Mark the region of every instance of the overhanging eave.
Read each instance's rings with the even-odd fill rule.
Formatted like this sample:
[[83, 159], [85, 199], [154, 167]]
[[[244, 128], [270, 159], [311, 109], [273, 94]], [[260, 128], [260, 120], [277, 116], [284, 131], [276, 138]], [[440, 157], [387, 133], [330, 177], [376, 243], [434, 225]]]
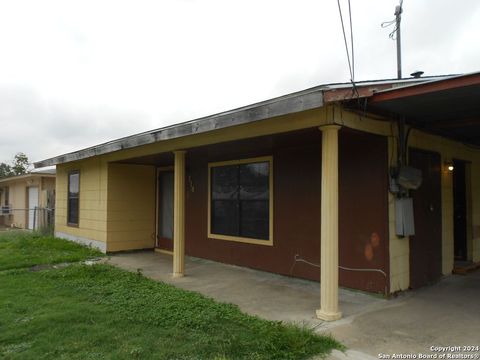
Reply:
[[78, 151], [51, 158], [34, 163], [35, 168], [57, 165], [68, 162], [76, 161], [92, 157], [162, 141], [208, 132], [285, 115], [323, 107], [323, 93], [321, 89], [315, 89], [291, 94], [233, 110], [174, 125], [127, 137], [115, 140]]

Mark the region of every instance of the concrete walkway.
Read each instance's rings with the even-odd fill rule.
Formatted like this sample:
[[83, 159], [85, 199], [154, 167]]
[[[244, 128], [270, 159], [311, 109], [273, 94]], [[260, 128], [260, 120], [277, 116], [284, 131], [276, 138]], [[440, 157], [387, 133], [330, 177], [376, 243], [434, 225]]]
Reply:
[[267, 319], [291, 322], [315, 328], [318, 333], [331, 334], [349, 348], [346, 354], [336, 351], [328, 358], [333, 360], [350, 359], [360, 360], [379, 359], [378, 354], [409, 353], [429, 353], [430, 346], [467, 345], [480, 345], [480, 271], [464, 276], [450, 276], [435, 285], [413, 292], [405, 292], [397, 298], [389, 300], [359, 292], [340, 289], [340, 307], [344, 317], [340, 321], [329, 323], [320, 321], [315, 316], [315, 311], [319, 306], [319, 283], [249, 269], [196, 258], [186, 257], [186, 277], [175, 279], [171, 278], [172, 266], [172, 256], [151, 252], [138, 252], [111, 256], [107, 262], [131, 271], [140, 271], [146, 276], [155, 280], [166, 282], [187, 290], [196, 291], [220, 301], [237, 304], [242, 311]]
[[[471, 345], [480, 346], [480, 270], [466, 275], [453, 275], [445, 278], [437, 284], [414, 291], [407, 292], [396, 299], [389, 301], [387, 305], [374, 311], [354, 316], [347, 324], [335, 323], [329, 324], [329, 331], [335, 338], [343, 343], [350, 349], [379, 358], [380, 353], [391, 355], [395, 353], [433, 354], [429, 351], [431, 346], [454, 346]], [[480, 355], [480, 350], [473, 353]]]

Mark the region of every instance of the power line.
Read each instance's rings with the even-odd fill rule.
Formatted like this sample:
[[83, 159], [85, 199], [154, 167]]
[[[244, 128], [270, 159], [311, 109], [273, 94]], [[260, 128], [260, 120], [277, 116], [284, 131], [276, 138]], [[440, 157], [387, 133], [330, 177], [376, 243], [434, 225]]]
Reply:
[[[346, 36], [344, 23], [342, 13], [340, 2], [340, 0], [337, 0], [337, 1], [339, 12], [342, 28], [345, 46], [346, 53], [347, 57], [349, 70], [352, 83], [353, 81], [353, 74], [352, 67], [350, 59], [350, 56], [348, 48], [348, 44]], [[349, 3], [350, 5], [350, 0]]]
[[351, 80], [353, 84], [355, 77], [355, 70], [354, 51], [354, 46], [353, 33], [352, 18], [352, 14], [350, 0], [348, 0], [349, 15], [350, 25], [351, 45], [352, 66], [352, 78]]

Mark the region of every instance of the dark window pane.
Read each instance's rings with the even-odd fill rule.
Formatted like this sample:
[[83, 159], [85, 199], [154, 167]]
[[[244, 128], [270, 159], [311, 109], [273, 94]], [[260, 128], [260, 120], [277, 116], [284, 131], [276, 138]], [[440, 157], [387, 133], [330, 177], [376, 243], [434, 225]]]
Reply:
[[237, 236], [239, 235], [238, 218], [238, 201], [220, 200], [213, 200], [211, 207], [211, 232], [215, 234]]
[[269, 240], [269, 187], [270, 165], [269, 161], [254, 163], [211, 167], [211, 232], [215, 234], [246, 237], [265, 240]]
[[240, 205], [241, 211], [241, 236], [251, 238], [267, 240], [269, 239], [269, 200], [247, 200], [245, 201], [241, 201]]
[[71, 224], [78, 224], [79, 210], [79, 199], [77, 198], [69, 198], [68, 201], [68, 223]]
[[69, 182], [68, 183], [68, 199], [67, 220], [67, 224], [73, 224], [77, 225], [79, 220], [79, 172], [71, 172], [68, 177]]
[[212, 195], [212, 200], [223, 199], [237, 199], [238, 193], [238, 166], [219, 166], [211, 169]]
[[71, 195], [75, 196], [76, 194], [78, 197], [79, 189], [79, 173], [73, 173], [69, 174], [69, 193], [70, 197]]
[[259, 163], [245, 164], [240, 166], [240, 174], [239, 178], [240, 188], [240, 199], [261, 199], [265, 200], [269, 198], [269, 163], [266, 162]]

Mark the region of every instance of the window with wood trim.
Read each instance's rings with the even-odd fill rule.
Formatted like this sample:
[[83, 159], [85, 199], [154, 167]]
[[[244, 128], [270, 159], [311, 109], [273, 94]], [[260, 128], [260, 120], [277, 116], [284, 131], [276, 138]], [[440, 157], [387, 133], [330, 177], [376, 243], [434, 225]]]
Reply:
[[79, 204], [80, 186], [79, 181], [80, 183], [80, 174], [78, 170], [69, 172], [68, 177], [68, 193], [67, 216], [67, 224], [73, 226], [78, 226], [79, 222]]
[[273, 201], [272, 192], [272, 157], [267, 157], [215, 163], [209, 164], [210, 195], [209, 200], [209, 237], [218, 239], [270, 245], [273, 243], [273, 224], [272, 207]]

